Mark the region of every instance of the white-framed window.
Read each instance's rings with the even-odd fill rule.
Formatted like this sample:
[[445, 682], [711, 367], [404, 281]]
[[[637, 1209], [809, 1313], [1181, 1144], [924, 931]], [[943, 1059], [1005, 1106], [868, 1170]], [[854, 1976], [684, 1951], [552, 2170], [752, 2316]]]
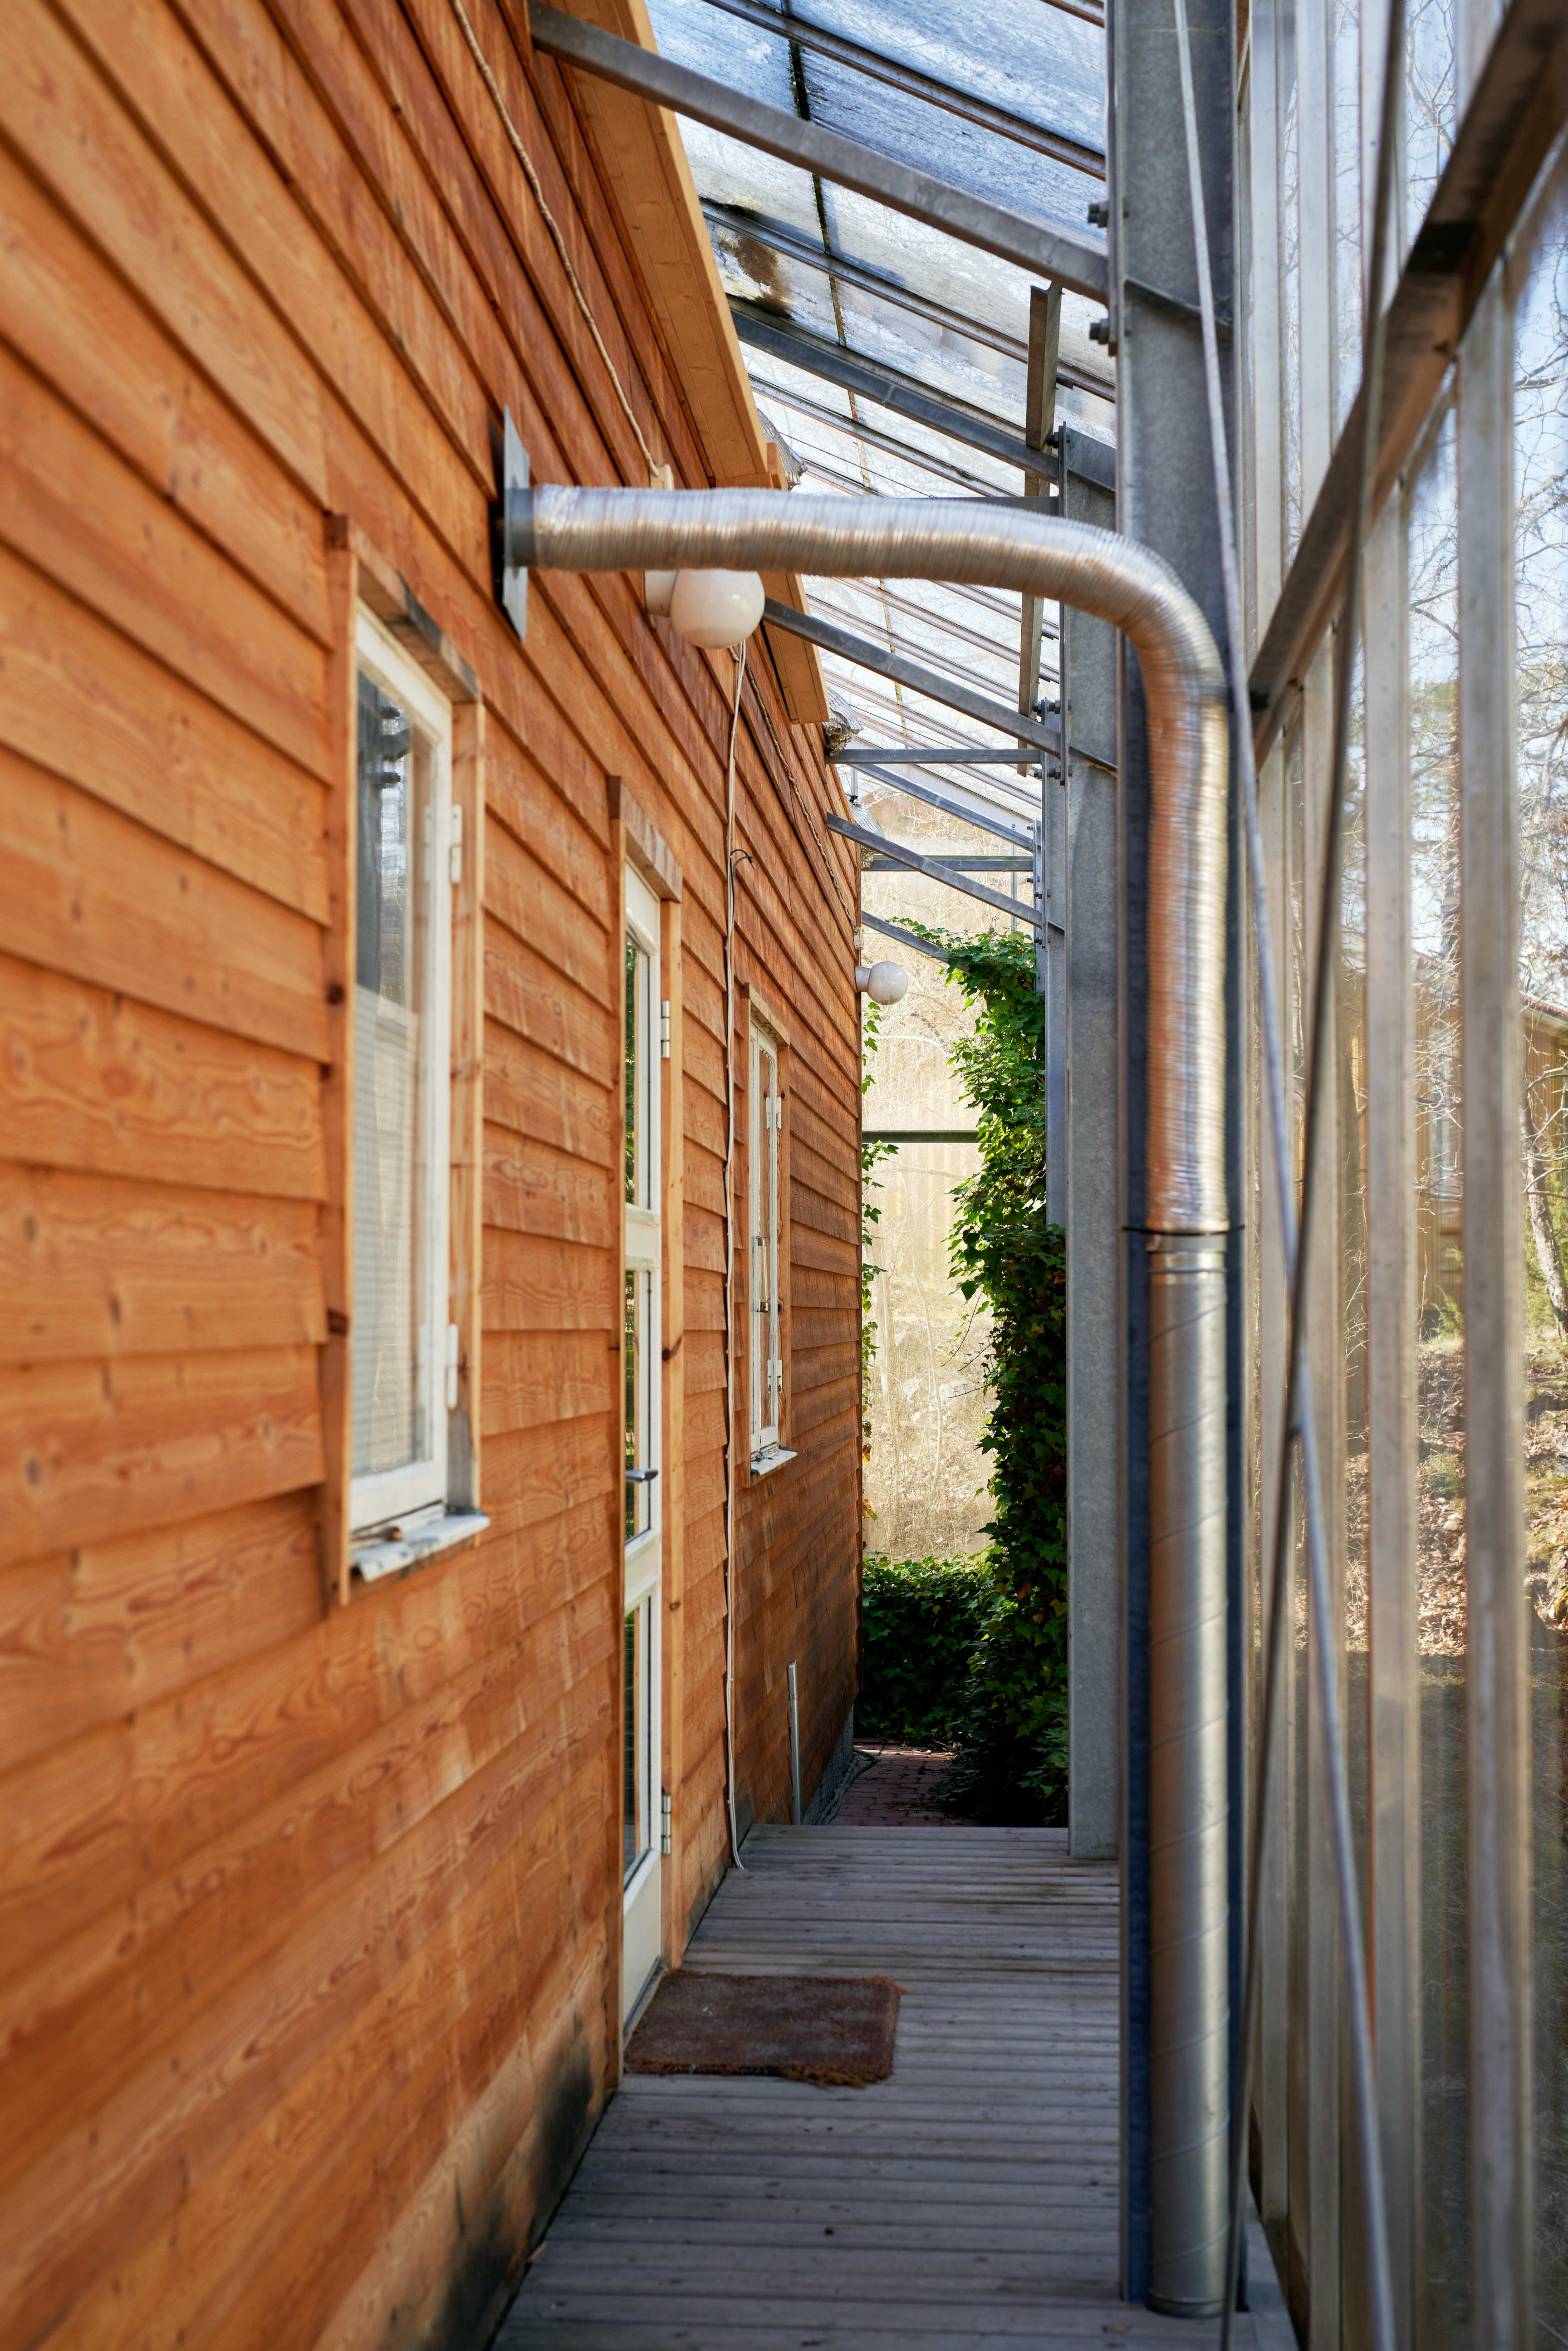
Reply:
[[748, 1230], [750, 1449], [753, 1457], [770, 1455], [779, 1449], [783, 1382], [780, 1301], [780, 1160], [783, 1107], [779, 1087], [778, 1044], [752, 1016], [748, 1081]]
[[662, 1551], [662, 1211], [660, 914], [658, 901], [631, 867], [625, 872], [624, 997], [623, 1335], [624, 1349], [623, 1826], [624, 1914], [622, 2007], [630, 2011], [658, 1959], [661, 1947], [660, 1820], [659, 1798]]
[[451, 774], [452, 708], [385, 628], [365, 611], [357, 615], [356, 899], [353, 1011], [353, 1302], [350, 1333], [351, 1439], [350, 1531], [357, 1541], [392, 1530], [405, 1536], [444, 1510], [447, 1489], [447, 1405], [457, 1358], [449, 1306], [450, 1091], [453, 885]]

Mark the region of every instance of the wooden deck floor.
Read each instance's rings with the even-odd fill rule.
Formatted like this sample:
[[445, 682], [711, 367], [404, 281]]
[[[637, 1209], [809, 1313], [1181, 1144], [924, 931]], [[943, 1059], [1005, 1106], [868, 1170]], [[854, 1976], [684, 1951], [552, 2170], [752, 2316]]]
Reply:
[[[756, 1829], [706, 1916], [686, 1960], [691, 1968], [743, 1972], [891, 1973], [904, 1988], [893, 2077], [868, 2089], [824, 2089], [760, 2079], [629, 2077], [607, 2113], [497, 2340], [506, 2351], [970, 2351], [970, 2346], [1113, 2346], [1156, 2340], [1207, 2351], [1218, 2328], [1159, 2318], [1117, 2300], [1116, 1877], [1113, 1866], [1069, 1863], [1060, 1831], [831, 1827]], [[1237, 2351], [1291, 2337], [1248, 2317], [1237, 2323]]]

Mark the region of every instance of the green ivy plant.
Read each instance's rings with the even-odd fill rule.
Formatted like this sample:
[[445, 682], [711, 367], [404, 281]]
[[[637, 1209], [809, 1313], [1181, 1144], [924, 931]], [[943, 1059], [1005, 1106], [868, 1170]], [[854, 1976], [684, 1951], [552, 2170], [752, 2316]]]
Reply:
[[[963, 1694], [952, 1721], [956, 1754], [946, 1798], [956, 1807], [995, 1821], [1056, 1823], [1065, 1818], [1067, 1620], [1065, 1235], [1046, 1222], [1045, 1007], [1036, 989], [1033, 941], [1026, 933], [961, 939], [932, 931], [948, 956], [948, 977], [977, 1009], [973, 1034], [955, 1046], [952, 1058], [978, 1115], [979, 1172], [957, 1187], [950, 1268], [964, 1296], [989, 1307], [991, 1329], [985, 1366], [990, 1409], [980, 1441], [993, 1461], [987, 1580]], [[968, 1604], [954, 1588], [954, 1607], [961, 1616]]]
[[880, 1554], [867, 1554], [862, 1569], [863, 1669], [855, 1714], [856, 1736], [950, 1746], [966, 1700], [970, 1660], [993, 1590], [985, 1554], [951, 1562], [935, 1558], [894, 1562]]
[[[875, 1228], [881, 1221], [881, 1207], [873, 1196], [883, 1188], [873, 1171], [883, 1160], [895, 1153], [894, 1144], [862, 1140], [861, 1146], [861, 1293], [862, 1463], [869, 1461], [871, 1451], [871, 1374], [875, 1353], [877, 1328], [872, 1311], [874, 1278], [884, 1269], [872, 1260]], [[863, 1010], [862, 1098], [868, 1093], [873, 1081], [873, 1063], [877, 1050], [882, 1008], [867, 998]]]

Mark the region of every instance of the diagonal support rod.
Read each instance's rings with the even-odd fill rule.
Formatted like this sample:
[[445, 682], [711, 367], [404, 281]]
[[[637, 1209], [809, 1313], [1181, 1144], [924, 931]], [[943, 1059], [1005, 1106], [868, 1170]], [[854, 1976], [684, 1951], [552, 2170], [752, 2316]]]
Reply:
[[1038, 929], [1040, 909], [1026, 905], [971, 879], [951, 863], [924, 855], [883, 835], [828, 812], [824, 820], [829, 830], [902, 868], [942, 883], [1018, 921]]

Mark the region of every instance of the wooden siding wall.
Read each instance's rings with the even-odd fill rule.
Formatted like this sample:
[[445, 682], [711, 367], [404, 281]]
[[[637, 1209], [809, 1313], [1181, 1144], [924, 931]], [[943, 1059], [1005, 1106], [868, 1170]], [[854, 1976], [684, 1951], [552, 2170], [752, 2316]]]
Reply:
[[[445, 0], [12, 0], [0, 9], [0, 2346], [462, 2346], [481, 2336], [617, 2075], [620, 1885], [619, 876], [606, 779], [618, 776], [683, 869], [674, 1021], [684, 1161], [684, 1332], [670, 1373], [685, 1502], [666, 1640], [678, 1853], [666, 1870], [673, 1948], [723, 1871], [722, 810], [730, 670], [646, 622], [630, 580], [536, 579], [525, 653], [492, 607], [486, 528], [496, 419], [510, 404], [540, 480], [642, 481], [640, 457]], [[340, 1180], [324, 1127], [331, 922], [325, 818], [345, 778], [332, 724], [332, 557], [347, 524], [444, 630], [481, 682], [484, 798], [483, 1502], [494, 1525], [478, 1547], [329, 1606], [319, 1573], [324, 1226]], [[790, 1026], [791, 1467], [739, 1496], [737, 1675], [742, 1813], [788, 1817], [785, 1663], [800, 1659], [810, 1788], [852, 1701], [858, 1514], [858, 1043], [849, 945], [859, 877], [821, 821], [836, 789], [757, 644], [740, 729], [739, 977], [761, 975]], [[681, 482], [706, 484], [704, 445], [568, 87], [493, 0], [466, 0], [639, 414]]]

